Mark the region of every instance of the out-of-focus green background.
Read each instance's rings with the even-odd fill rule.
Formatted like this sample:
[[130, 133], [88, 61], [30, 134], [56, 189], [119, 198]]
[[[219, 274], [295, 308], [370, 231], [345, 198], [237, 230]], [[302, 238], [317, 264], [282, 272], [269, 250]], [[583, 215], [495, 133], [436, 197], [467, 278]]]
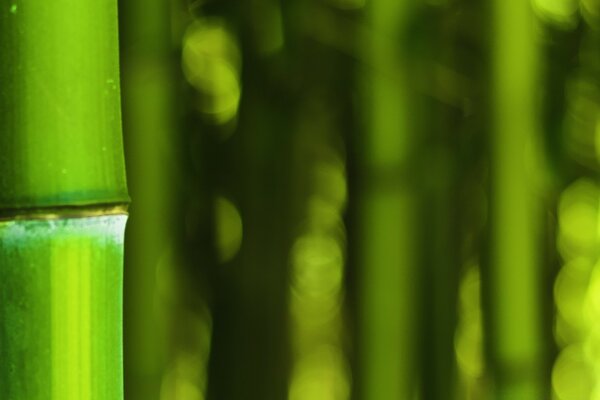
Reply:
[[600, 0], [124, 0], [119, 3], [124, 133], [128, 178], [132, 200], [125, 249], [125, 387], [127, 400], [483, 400], [600, 399], [600, 70]]

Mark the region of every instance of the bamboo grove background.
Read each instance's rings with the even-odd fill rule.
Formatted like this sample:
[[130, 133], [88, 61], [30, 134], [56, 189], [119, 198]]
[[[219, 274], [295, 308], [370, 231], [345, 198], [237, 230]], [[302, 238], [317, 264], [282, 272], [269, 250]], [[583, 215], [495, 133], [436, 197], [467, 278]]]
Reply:
[[124, 140], [131, 205], [125, 245], [125, 397], [130, 400], [271, 400], [600, 399], [600, 271], [598, 265], [600, 230], [600, 1], [586, 0], [126, 0], [119, 4]]

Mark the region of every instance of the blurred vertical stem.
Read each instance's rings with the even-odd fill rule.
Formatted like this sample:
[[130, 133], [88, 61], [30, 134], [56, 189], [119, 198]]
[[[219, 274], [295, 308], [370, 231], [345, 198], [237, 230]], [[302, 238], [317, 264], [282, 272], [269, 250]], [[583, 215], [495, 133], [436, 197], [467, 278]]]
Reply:
[[543, 313], [541, 288], [543, 277], [540, 237], [543, 219], [540, 186], [541, 171], [539, 114], [537, 105], [539, 52], [535, 42], [534, 19], [530, 2], [515, 0], [495, 0], [493, 4], [492, 47], [492, 124], [491, 157], [490, 262], [487, 283], [490, 296], [488, 340], [496, 399], [540, 399], [549, 397], [543, 362], [543, 346], [545, 342], [542, 331]]
[[416, 107], [413, 100], [409, 71], [410, 58], [407, 34], [416, 3], [412, 1], [381, 0], [368, 3], [367, 18], [372, 31], [366, 53], [373, 67], [368, 82], [367, 135], [364, 139], [364, 151], [361, 162], [365, 177], [361, 180], [358, 216], [361, 245], [358, 278], [361, 303], [359, 307], [360, 399], [413, 399], [418, 385], [417, 377], [416, 352], [418, 273], [416, 248], [419, 226], [416, 216], [417, 200], [411, 175], [410, 159], [416, 136]]
[[70, 400], [81, 399], [118, 400], [123, 398], [122, 379], [121, 309], [122, 242], [128, 198], [125, 180], [121, 138], [116, 0], [87, 1], [58, 0], [51, 3], [24, 1], [5, 2], [0, 8], [0, 48], [4, 62], [0, 66], [0, 295], [0, 394], [6, 400]]
[[[211, 172], [215, 193], [225, 193], [238, 208], [243, 228], [239, 253], [230, 260], [222, 263], [213, 273], [212, 289], [214, 294], [211, 303], [213, 319], [213, 326], [208, 375], [207, 398], [215, 400], [275, 400], [287, 398], [287, 294], [289, 251], [293, 235], [290, 212], [291, 194], [292, 107], [289, 94], [277, 76], [288, 76], [289, 70], [281, 69], [274, 59], [283, 62], [288, 55], [279, 51], [277, 41], [268, 42], [276, 37], [266, 33], [271, 29], [268, 14], [259, 12], [266, 9], [271, 14], [279, 14], [280, 1], [251, 1], [232, 2], [221, 9], [206, 12], [223, 19], [226, 29], [231, 29], [233, 41], [240, 50], [239, 101], [239, 107], [232, 122], [236, 125], [230, 137], [215, 144], [211, 151], [214, 157]], [[275, 24], [273, 35], [282, 36], [281, 25]], [[217, 226], [221, 223], [215, 214]]]
[[160, 298], [159, 285], [165, 286], [166, 282], [157, 282], [158, 262], [165, 264], [160, 276], [171, 273], [168, 253], [173, 243], [174, 231], [172, 223], [174, 216], [174, 147], [179, 132], [175, 125], [172, 111], [174, 102], [174, 72], [172, 66], [170, 38], [170, 2], [163, 0], [140, 1], [130, 0], [120, 3], [123, 83], [123, 116], [128, 168], [132, 198], [141, 200], [132, 204], [126, 244], [126, 255], [125, 286], [127, 295], [125, 299], [125, 391], [128, 398], [149, 400], [158, 399], [161, 392], [161, 378], [165, 368], [166, 350], [164, 299]]

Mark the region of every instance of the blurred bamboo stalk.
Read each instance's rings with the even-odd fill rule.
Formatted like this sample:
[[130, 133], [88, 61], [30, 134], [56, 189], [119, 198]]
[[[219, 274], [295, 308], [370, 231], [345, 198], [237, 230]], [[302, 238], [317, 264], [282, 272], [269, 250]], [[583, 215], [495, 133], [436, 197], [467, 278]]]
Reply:
[[366, 11], [368, 24], [372, 30], [367, 51], [372, 67], [367, 83], [367, 134], [361, 145], [364, 149], [360, 162], [363, 175], [359, 182], [358, 229], [361, 235], [357, 239], [361, 246], [357, 263], [359, 288], [359, 353], [360, 372], [358, 385], [359, 399], [414, 399], [418, 388], [418, 358], [419, 270], [416, 238], [420, 235], [420, 224], [417, 218], [418, 196], [412, 176], [411, 158], [417, 135], [416, 121], [419, 110], [413, 99], [415, 92], [411, 83], [410, 70], [409, 30], [416, 6], [414, 1], [401, 2], [382, 0], [368, 3]]
[[453, 10], [458, 9], [460, 2], [455, 2], [452, 7], [445, 4], [424, 6], [413, 26], [423, 35], [413, 41], [420, 43], [418, 66], [412, 75], [418, 80], [428, 82], [427, 97], [423, 100], [420, 135], [422, 144], [418, 151], [418, 181], [422, 196], [418, 211], [419, 221], [424, 228], [417, 243], [422, 271], [422, 284], [419, 296], [423, 323], [421, 345], [422, 372], [421, 395], [422, 400], [450, 400], [455, 398], [456, 380], [456, 368], [454, 346], [457, 316], [457, 290], [464, 236], [461, 203], [459, 196], [464, 171], [461, 167], [459, 152], [464, 140], [464, 104], [468, 90], [465, 83], [469, 81], [459, 71], [460, 66], [453, 56], [457, 46], [458, 28], [451, 23]]
[[[245, 399], [278, 400], [287, 397], [287, 291], [289, 255], [292, 233], [289, 214], [290, 194], [290, 107], [284, 90], [274, 84], [277, 66], [263, 52], [276, 52], [276, 43], [265, 43], [273, 38], [266, 34], [272, 27], [260, 10], [278, 13], [279, 1], [258, 0], [237, 2], [207, 2], [195, 9], [195, 20], [188, 28], [186, 36], [197, 44], [187, 48], [197, 54], [188, 58], [197, 60], [200, 68], [184, 70], [188, 81], [195, 91], [195, 111], [193, 132], [203, 159], [195, 161], [205, 170], [198, 174], [216, 207], [211, 217], [216, 227], [213, 238], [215, 264], [204, 254], [194, 260], [194, 267], [209, 280], [209, 302], [212, 319], [212, 334], [206, 392], [207, 399]], [[229, 228], [222, 211], [235, 218], [237, 228], [228, 232]], [[234, 240], [238, 243], [228, 251], [221, 239]], [[184, 45], [184, 66], [186, 61], [186, 49]], [[269, 54], [275, 59], [283, 56]], [[256, 18], [257, 12], [263, 19]]]
[[0, 210], [0, 356], [3, 366], [0, 370], [0, 392], [4, 400], [73, 400], [78, 399], [119, 400], [123, 398], [122, 367], [122, 272], [123, 236], [128, 198], [125, 177], [121, 133], [116, 0], [87, 1], [59, 0], [51, 3], [21, 1], [3, 4], [0, 10], [0, 46], [5, 62], [0, 66]]
[[492, 11], [492, 92], [491, 187], [489, 265], [484, 290], [489, 291], [489, 308], [487, 338], [494, 384], [494, 399], [540, 399], [549, 397], [548, 372], [544, 363], [543, 300], [542, 286], [544, 282], [542, 250], [543, 224], [542, 183], [540, 177], [544, 167], [541, 157], [540, 113], [537, 102], [539, 93], [538, 74], [539, 53], [535, 38], [533, 12], [530, 3], [517, 0], [494, 0]]
[[170, 2], [165, 0], [122, 2], [120, 11], [121, 23], [124, 128], [129, 179], [133, 201], [126, 245], [125, 300], [125, 391], [128, 398], [149, 400], [160, 399], [162, 378], [167, 365], [167, 334], [170, 324], [168, 313], [168, 276], [173, 273], [174, 232], [176, 217], [175, 198], [177, 191], [176, 167], [177, 163], [174, 148], [178, 141], [179, 130], [174, 120], [175, 96], [175, 75], [171, 49]]

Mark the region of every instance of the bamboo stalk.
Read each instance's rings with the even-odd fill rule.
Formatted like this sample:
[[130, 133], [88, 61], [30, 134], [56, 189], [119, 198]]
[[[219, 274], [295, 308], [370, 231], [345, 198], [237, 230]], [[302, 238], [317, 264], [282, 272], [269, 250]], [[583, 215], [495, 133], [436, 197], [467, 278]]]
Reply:
[[417, 342], [418, 266], [416, 244], [419, 228], [416, 216], [418, 205], [414, 183], [411, 179], [411, 156], [416, 137], [415, 112], [417, 108], [410, 102], [414, 94], [409, 80], [410, 60], [406, 37], [416, 3], [398, 1], [372, 1], [366, 15], [373, 31], [367, 53], [374, 69], [369, 81], [368, 135], [365, 140], [361, 164], [366, 177], [362, 182], [358, 213], [361, 249], [358, 262], [361, 304], [359, 308], [359, 326], [360, 366], [359, 390], [361, 399], [413, 399], [418, 387]]
[[122, 203], [128, 200], [125, 181], [121, 144], [116, 5], [114, 0], [86, 1], [60, 0], [52, 3], [22, 1], [4, 5], [0, 10], [0, 45], [4, 61], [0, 67], [0, 129], [0, 165], [2, 172], [0, 183], [0, 210], [98, 204]]
[[148, 1], [125, 1], [120, 4], [123, 84], [123, 115], [126, 152], [131, 196], [144, 200], [132, 204], [126, 243], [125, 289], [128, 294], [125, 298], [125, 391], [127, 398], [149, 400], [158, 399], [161, 393], [161, 380], [166, 368], [168, 330], [165, 301], [158, 292], [157, 272], [159, 261], [165, 258], [174, 241], [174, 165], [174, 146], [177, 141], [178, 128], [173, 115], [175, 82], [171, 56], [169, 2], [162, 0]]
[[543, 280], [540, 235], [542, 231], [542, 209], [539, 172], [543, 170], [538, 152], [540, 139], [539, 112], [536, 104], [538, 65], [539, 56], [534, 33], [534, 21], [530, 2], [497, 0], [493, 4], [492, 81], [491, 195], [490, 223], [491, 235], [488, 283], [490, 302], [489, 330], [487, 331], [496, 399], [537, 399], [549, 397], [547, 375], [544, 365], [542, 319], [543, 313], [541, 287]]
[[85, 399], [122, 399], [121, 331], [121, 285], [122, 235], [126, 217], [120, 215], [82, 218], [61, 218], [54, 220], [19, 220], [0, 223], [0, 314], [2, 322], [0, 326], [0, 357], [4, 366], [0, 369], [0, 391], [3, 399], [13, 400], [64, 399], [68, 400]]
[[116, 0], [89, 1], [59, 0], [51, 3], [19, 1], [0, 6], [0, 48], [4, 61], [0, 66], [0, 209], [0, 311], [0, 392], [4, 400], [122, 399], [121, 291], [122, 273], [122, 244], [128, 198], [124, 172], [120, 119]]

